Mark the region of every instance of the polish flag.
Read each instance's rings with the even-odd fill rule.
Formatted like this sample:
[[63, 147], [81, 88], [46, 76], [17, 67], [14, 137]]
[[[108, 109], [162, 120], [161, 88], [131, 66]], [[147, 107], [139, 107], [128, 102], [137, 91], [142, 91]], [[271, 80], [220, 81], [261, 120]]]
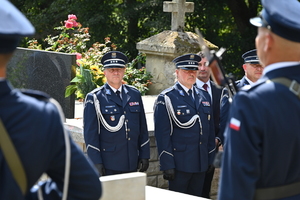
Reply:
[[234, 130], [237, 131], [241, 130], [240, 129], [240, 125], [242, 123], [238, 120], [234, 118], [231, 118], [229, 127]]

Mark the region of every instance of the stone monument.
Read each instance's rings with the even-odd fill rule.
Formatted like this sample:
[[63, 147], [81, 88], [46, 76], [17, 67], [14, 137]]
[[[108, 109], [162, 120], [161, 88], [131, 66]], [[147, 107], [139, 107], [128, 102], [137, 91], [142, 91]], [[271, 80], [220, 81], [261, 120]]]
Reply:
[[[163, 90], [173, 85], [174, 84], [175, 76], [174, 78], [175, 67], [172, 60], [178, 56], [188, 53], [196, 53], [200, 51], [200, 47], [198, 41], [198, 35], [194, 33], [190, 32], [184, 32], [184, 21], [186, 12], [193, 12], [194, 8], [194, 2], [186, 2], [186, 0], [174, 0], [172, 1], [165, 1], [164, 3], [163, 12], [172, 12], [172, 19], [171, 30], [164, 31], [158, 34], [137, 43], [136, 48], [141, 52], [146, 54], [146, 67], [147, 71], [151, 73], [153, 77], [152, 80], [153, 85], [150, 85], [149, 90], [147, 94], [155, 95], [160, 93]], [[218, 47], [211, 43], [206, 40], [205, 41], [210, 49], [217, 49]]]

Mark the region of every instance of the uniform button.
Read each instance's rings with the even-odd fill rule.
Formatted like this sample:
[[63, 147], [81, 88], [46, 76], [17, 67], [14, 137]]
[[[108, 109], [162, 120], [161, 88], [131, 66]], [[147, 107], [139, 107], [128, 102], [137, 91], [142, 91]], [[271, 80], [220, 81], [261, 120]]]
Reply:
[[103, 149], [104, 152], [106, 149]]
[[176, 148], [173, 149], [176, 150]]
[[128, 128], [127, 131], [130, 132], [130, 128]]
[[124, 114], [126, 114], [126, 111], [124, 111]]
[[202, 144], [202, 142], [199, 143]]
[[124, 121], [128, 122], [130, 120], [127, 119]]
[[127, 139], [130, 140], [130, 138]]

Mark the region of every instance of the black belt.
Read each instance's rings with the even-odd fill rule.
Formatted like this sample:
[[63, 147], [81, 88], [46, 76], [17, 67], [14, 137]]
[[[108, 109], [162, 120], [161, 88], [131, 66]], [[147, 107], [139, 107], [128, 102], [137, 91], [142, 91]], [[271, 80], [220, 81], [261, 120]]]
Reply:
[[268, 188], [256, 189], [255, 193], [254, 200], [264, 200], [279, 199], [288, 197], [300, 194], [300, 182], [295, 182], [297, 183], [294, 183], [282, 186]]

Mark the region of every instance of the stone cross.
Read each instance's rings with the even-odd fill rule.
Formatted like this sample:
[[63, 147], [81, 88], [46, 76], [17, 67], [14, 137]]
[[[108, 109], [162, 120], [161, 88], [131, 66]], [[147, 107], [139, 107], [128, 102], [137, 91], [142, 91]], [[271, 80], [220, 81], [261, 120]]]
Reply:
[[188, 12], [193, 12], [194, 10], [194, 3], [192, 2], [186, 2], [186, 0], [175, 0], [171, 1], [164, 1], [163, 7], [163, 11], [166, 12], [172, 12], [172, 20], [171, 29], [172, 31], [176, 31], [183, 32], [184, 30], [185, 13]]

